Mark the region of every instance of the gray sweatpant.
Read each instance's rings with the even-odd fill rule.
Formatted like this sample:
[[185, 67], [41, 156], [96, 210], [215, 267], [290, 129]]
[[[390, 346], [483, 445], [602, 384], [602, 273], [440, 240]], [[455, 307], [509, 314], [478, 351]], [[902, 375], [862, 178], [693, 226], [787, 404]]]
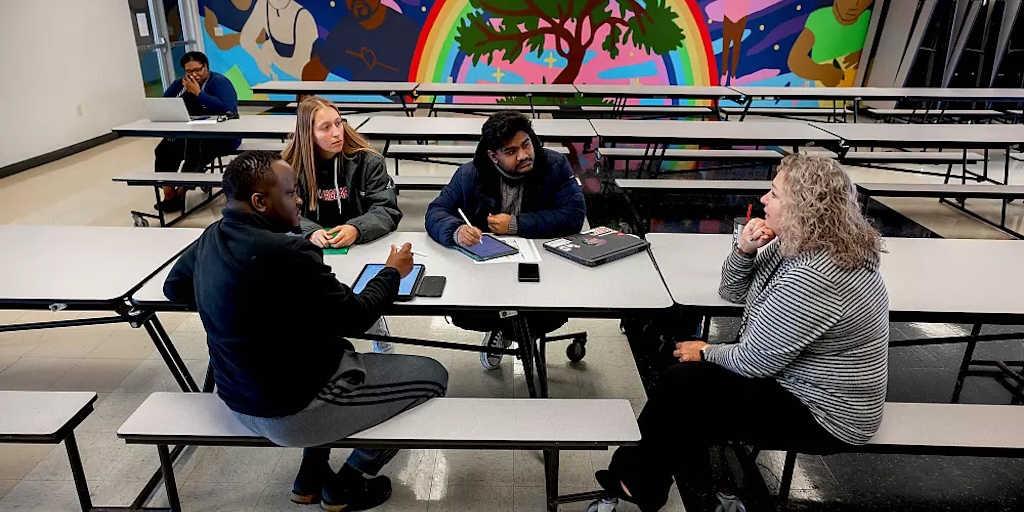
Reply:
[[[409, 355], [345, 352], [342, 367], [304, 410], [290, 416], [266, 418], [235, 413], [236, 417], [251, 430], [281, 446], [302, 447], [315, 447], [333, 442], [378, 424], [431, 398], [444, 396], [448, 378], [447, 370], [437, 361], [427, 357]], [[348, 463], [365, 474], [374, 475], [396, 454], [396, 450], [356, 449], [349, 458]], [[365, 370], [365, 381], [355, 384], [344, 375], [344, 368], [350, 368], [355, 361], [348, 358], [357, 358]]]

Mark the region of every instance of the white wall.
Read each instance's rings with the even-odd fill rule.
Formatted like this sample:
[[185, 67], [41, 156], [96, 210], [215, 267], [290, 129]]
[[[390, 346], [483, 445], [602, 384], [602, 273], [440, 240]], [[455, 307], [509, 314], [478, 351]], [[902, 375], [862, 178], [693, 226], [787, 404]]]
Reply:
[[0, 0], [0, 167], [28, 159], [108, 133], [111, 127], [144, 117], [141, 99], [144, 93], [127, 0]]

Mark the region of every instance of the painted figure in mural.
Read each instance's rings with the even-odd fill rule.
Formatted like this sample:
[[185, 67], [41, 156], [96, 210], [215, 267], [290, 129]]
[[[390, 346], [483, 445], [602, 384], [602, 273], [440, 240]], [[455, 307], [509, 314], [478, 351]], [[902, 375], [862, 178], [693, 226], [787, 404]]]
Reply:
[[725, 85], [735, 85], [743, 38], [748, 20], [750, 16], [782, 1], [783, 0], [714, 0], [704, 7], [710, 21], [721, 21], [722, 25], [721, 73], [720, 84]]
[[351, 15], [342, 18], [331, 30], [327, 38], [316, 42], [311, 59], [302, 72], [302, 80], [323, 80], [331, 73], [350, 80], [402, 81], [407, 79], [418, 39], [420, 28], [414, 21], [383, 5], [380, 0], [345, 0]]
[[823, 85], [831, 87], [852, 85], [860, 58], [871, 16], [870, 6], [873, 0], [834, 0], [833, 5], [815, 10], [808, 17], [804, 28], [792, 47], [788, 60], [788, 65], [793, 73], [803, 78], [819, 82]]
[[[747, 23], [750, 4], [750, 0], [724, 0], [724, 6], [722, 36], [722, 62], [721, 66], [722, 82], [723, 86], [736, 78], [736, 71], [738, 66], [743, 35]], [[732, 56], [730, 68], [729, 63], [730, 46]]]
[[[210, 38], [220, 50], [228, 50], [240, 44], [240, 32], [253, 11], [253, 0], [204, 0], [202, 3], [204, 8], [203, 13], [204, 28]], [[235, 32], [225, 34], [218, 26], [227, 28]], [[263, 40], [257, 42], [262, 44]]]
[[[272, 79], [278, 79], [278, 75], [272, 65], [294, 78], [300, 78], [303, 68], [309, 60], [318, 32], [316, 23], [311, 13], [297, 2], [293, 0], [257, 0], [250, 16], [244, 26], [240, 35], [240, 44], [255, 60], [260, 70]], [[265, 37], [266, 41], [260, 42]]]

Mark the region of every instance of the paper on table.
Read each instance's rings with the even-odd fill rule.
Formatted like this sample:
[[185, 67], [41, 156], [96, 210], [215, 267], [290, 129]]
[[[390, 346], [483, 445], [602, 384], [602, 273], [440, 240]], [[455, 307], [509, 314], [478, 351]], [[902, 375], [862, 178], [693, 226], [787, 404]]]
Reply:
[[217, 124], [217, 121], [218, 122], [216, 118], [211, 118], [213, 119], [201, 119], [191, 120], [186, 124]]
[[541, 263], [540, 255], [533, 240], [516, 237], [495, 237], [518, 249], [518, 253], [508, 256], [482, 261], [475, 261], [476, 264], [509, 263]]

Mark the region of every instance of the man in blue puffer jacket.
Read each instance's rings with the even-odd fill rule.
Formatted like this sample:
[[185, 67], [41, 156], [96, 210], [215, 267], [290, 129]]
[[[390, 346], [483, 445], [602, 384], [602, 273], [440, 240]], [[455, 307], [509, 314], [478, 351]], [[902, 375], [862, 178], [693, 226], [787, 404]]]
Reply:
[[[459, 167], [449, 183], [429, 206], [425, 218], [425, 228], [432, 239], [445, 246], [470, 246], [477, 243], [484, 232], [540, 239], [560, 237], [579, 233], [587, 213], [583, 194], [566, 157], [554, 151], [543, 148], [527, 117], [517, 112], [505, 111], [493, 115], [483, 124], [481, 137], [473, 160]], [[493, 347], [508, 347], [512, 341], [503, 330], [510, 327], [501, 323], [496, 314], [453, 315], [452, 322], [461, 328], [486, 332], [482, 345]], [[551, 332], [565, 323], [567, 318], [530, 317], [531, 330], [536, 333]], [[498, 368], [502, 355], [485, 353], [480, 358], [487, 369]], [[472, 225], [467, 225], [459, 213], [460, 207]]]

